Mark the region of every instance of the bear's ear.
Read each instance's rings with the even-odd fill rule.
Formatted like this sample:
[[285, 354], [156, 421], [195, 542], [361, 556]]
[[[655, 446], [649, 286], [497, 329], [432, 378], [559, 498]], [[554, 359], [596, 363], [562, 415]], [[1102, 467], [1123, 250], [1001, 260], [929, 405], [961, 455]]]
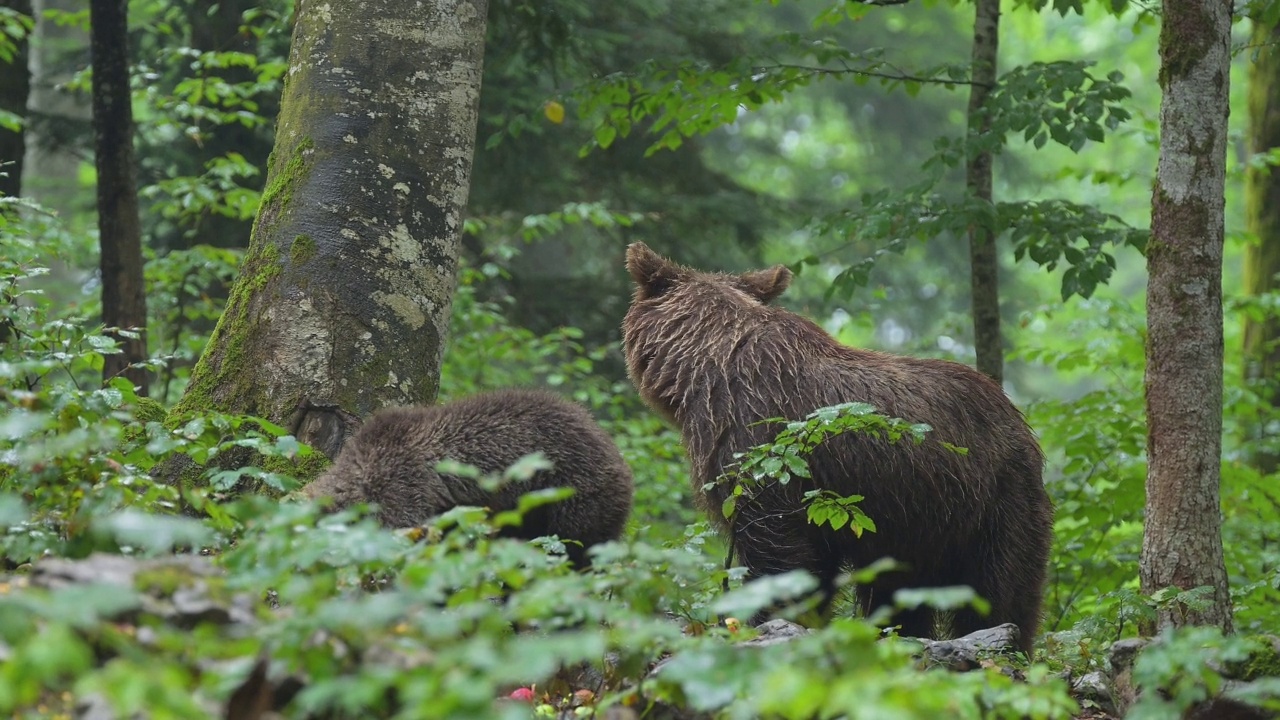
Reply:
[[779, 265], [769, 269], [744, 273], [740, 277], [747, 292], [760, 300], [763, 304], [767, 304], [782, 294], [788, 287], [792, 278], [792, 272], [784, 266]]
[[641, 241], [629, 245], [626, 252], [626, 268], [639, 288], [642, 298], [649, 298], [658, 296], [675, 284], [681, 274], [679, 266], [660, 256]]

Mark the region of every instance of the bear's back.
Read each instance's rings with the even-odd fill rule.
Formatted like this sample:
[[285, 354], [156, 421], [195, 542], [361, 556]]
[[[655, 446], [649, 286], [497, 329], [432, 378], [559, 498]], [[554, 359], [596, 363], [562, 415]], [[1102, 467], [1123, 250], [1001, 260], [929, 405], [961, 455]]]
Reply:
[[[613, 442], [584, 408], [546, 391], [510, 389], [482, 393], [439, 405], [383, 409], [369, 418], [344, 449], [342, 461], [350, 454], [351, 469], [358, 473], [367, 500], [381, 505], [387, 524], [414, 524], [455, 505], [483, 505], [500, 511], [514, 507], [519, 496], [529, 490], [568, 485], [580, 491], [594, 486], [631, 499], [631, 472]], [[525, 455], [541, 451], [554, 468], [538, 472], [530, 481], [509, 483], [495, 492], [485, 491], [473, 478], [436, 473], [435, 465], [445, 459], [473, 466], [486, 475], [501, 473]]]

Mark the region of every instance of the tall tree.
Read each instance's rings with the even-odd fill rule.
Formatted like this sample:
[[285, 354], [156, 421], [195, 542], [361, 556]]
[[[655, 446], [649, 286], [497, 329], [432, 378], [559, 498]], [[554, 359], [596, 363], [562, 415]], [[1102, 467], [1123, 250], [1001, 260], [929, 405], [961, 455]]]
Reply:
[[92, 97], [94, 128], [103, 323], [110, 328], [119, 328], [124, 333], [115, 333], [123, 349], [123, 353], [107, 356], [103, 368], [104, 380], [123, 374], [145, 395], [147, 388], [147, 371], [136, 364], [147, 359], [145, 287], [133, 145], [133, 122], [128, 67], [127, 0], [91, 0], [90, 5], [90, 47], [93, 70]]
[[431, 402], [437, 394], [441, 359], [449, 321], [463, 211], [467, 200], [475, 137], [487, 9], [487, 0], [333, 0], [299, 4], [273, 154], [249, 247], [226, 308], [174, 413], [219, 409], [287, 423], [299, 438], [334, 457], [359, 418], [385, 405]]
[[1231, 631], [1232, 618], [1223, 553], [1219, 502], [1223, 384], [1222, 264], [1224, 236], [1224, 199], [1230, 51], [1231, 0], [1164, 0], [1160, 38], [1161, 142], [1152, 205], [1152, 236], [1148, 249], [1148, 335], [1146, 349], [1146, 407], [1148, 418], [1148, 462], [1146, 516], [1140, 566], [1142, 590], [1148, 594], [1170, 586], [1186, 589], [1208, 585], [1215, 591], [1208, 609], [1168, 608], [1159, 613], [1157, 625], [1209, 624]]
[[21, 184], [24, 195], [68, 218], [74, 211], [90, 209], [79, 184], [79, 169], [88, 152], [88, 140], [91, 136], [91, 108], [84, 94], [68, 90], [65, 85], [88, 61], [89, 39], [81, 23], [63, 21], [66, 14], [83, 12], [83, 0], [31, 0], [32, 12], [35, 23], [29, 46], [30, 89], [27, 104], [23, 169]]
[[966, 169], [966, 185], [972, 201], [987, 210], [971, 221], [969, 231], [972, 307], [977, 368], [998, 382], [1003, 382], [1003, 353], [1000, 324], [998, 258], [993, 230], [992, 185], [992, 152], [976, 140], [990, 131], [990, 119], [984, 107], [997, 79], [1000, 0], [976, 0], [967, 137], [982, 149], [970, 149]]
[[[1249, 230], [1256, 241], [1247, 247], [1244, 263], [1244, 290], [1247, 296], [1260, 296], [1277, 290], [1276, 276], [1280, 271], [1280, 175], [1271, 164], [1251, 164], [1246, 175], [1246, 216]], [[1251, 45], [1255, 54], [1250, 69], [1248, 92], [1248, 126], [1249, 150], [1252, 155], [1264, 155], [1280, 148], [1280, 51], [1276, 46], [1280, 41], [1280, 25], [1257, 17], [1253, 24]], [[1275, 377], [1280, 370], [1280, 319], [1271, 313], [1263, 320], [1246, 315], [1244, 331], [1244, 372], [1246, 381], [1256, 386], [1264, 399], [1273, 404], [1277, 402]], [[1251, 454], [1251, 462], [1261, 472], [1272, 473], [1280, 466], [1280, 455], [1264, 448]], [[1251, 429], [1256, 439], [1269, 440], [1265, 418]]]
[[[25, 115], [27, 100], [30, 88], [30, 73], [28, 69], [28, 42], [25, 36], [16, 40], [16, 51], [9, 62], [5, 62], [4, 53], [0, 53], [0, 67], [4, 68], [0, 75], [0, 110], [19, 116]], [[15, 131], [0, 127], [0, 195], [15, 197], [21, 195], [22, 164], [25, 151], [25, 134], [21, 130]], [[0, 8], [5, 8], [29, 17], [31, 13], [31, 0], [0, 0]]]

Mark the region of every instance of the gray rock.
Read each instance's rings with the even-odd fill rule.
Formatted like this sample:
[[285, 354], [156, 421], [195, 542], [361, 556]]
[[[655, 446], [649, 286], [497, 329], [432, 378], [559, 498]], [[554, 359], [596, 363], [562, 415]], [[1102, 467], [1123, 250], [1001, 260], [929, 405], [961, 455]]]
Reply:
[[979, 630], [962, 637], [949, 640], [935, 640], [919, 638], [911, 638], [923, 645], [922, 658], [929, 665], [940, 666], [955, 671], [967, 671], [979, 668], [981, 659], [996, 655], [1017, 652], [1020, 632], [1017, 626], [1011, 623], [1007, 623], [995, 627]]
[[755, 628], [759, 634], [755, 637], [738, 644], [744, 646], [763, 647], [789, 641], [797, 637], [801, 637], [809, 632], [806, 628], [795, 623], [782, 619], [773, 619], [763, 623]]
[[1112, 695], [1112, 689], [1108, 679], [1101, 671], [1093, 671], [1074, 679], [1071, 684], [1072, 694], [1081, 701], [1083, 705], [1095, 707], [1109, 714], [1116, 714], [1115, 704]]
[[56, 590], [67, 587], [100, 584], [112, 585], [132, 588], [137, 574], [146, 571], [167, 568], [173, 568], [198, 577], [211, 577], [220, 573], [205, 556], [181, 555], [150, 559], [141, 559], [123, 556], [94, 553], [86, 558], [78, 560], [57, 558], [42, 560], [33, 565], [30, 575], [30, 586]]

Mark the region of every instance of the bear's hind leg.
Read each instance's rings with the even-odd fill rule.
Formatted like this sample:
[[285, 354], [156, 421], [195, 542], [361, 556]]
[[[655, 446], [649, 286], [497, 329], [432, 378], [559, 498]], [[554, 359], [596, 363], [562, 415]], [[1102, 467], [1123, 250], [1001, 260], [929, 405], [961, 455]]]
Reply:
[[914, 586], [911, 582], [882, 580], [866, 586], [858, 586], [857, 597], [864, 617], [870, 618], [872, 614], [885, 607], [892, 611], [886, 626], [898, 626], [897, 634], [904, 637], [935, 638], [935, 614], [932, 608], [925, 606], [894, 611], [894, 594], [900, 589]]
[[[824, 547], [815, 546], [812, 534], [807, 526], [807, 517], [802, 513], [797, 513], [798, 521], [785, 522], [782, 518], [772, 516], [762, 523], [751, 523], [749, 513], [737, 517], [733, 538], [735, 552], [740, 563], [747, 568], [746, 581], [802, 569], [817, 579], [817, 585], [810, 597], [816, 596], [815, 611], [825, 620], [835, 595], [836, 581], [840, 568], [840, 558]], [[790, 601], [782, 601], [762, 610], [752, 617], [751, 624], [756, 625], [776, 615], [785, 607], [806, 598], [798, 598]]]
[[970, 608], [956, 611], [953, 623], [956, 637], [1005, 623], [1018, 625], [1020, 632], [1019, 648], [1030, 655], [1041, 621], [1041, 610], [1050, 540], [1049, 533], [1038, 523], [1034, 513], [1006, 513], [995, 518], [997, 529], [984, 535], [966, 564], [970, 571], [960, 584], [967, 584], [990, 603], [990, 612], [985, 617]]

